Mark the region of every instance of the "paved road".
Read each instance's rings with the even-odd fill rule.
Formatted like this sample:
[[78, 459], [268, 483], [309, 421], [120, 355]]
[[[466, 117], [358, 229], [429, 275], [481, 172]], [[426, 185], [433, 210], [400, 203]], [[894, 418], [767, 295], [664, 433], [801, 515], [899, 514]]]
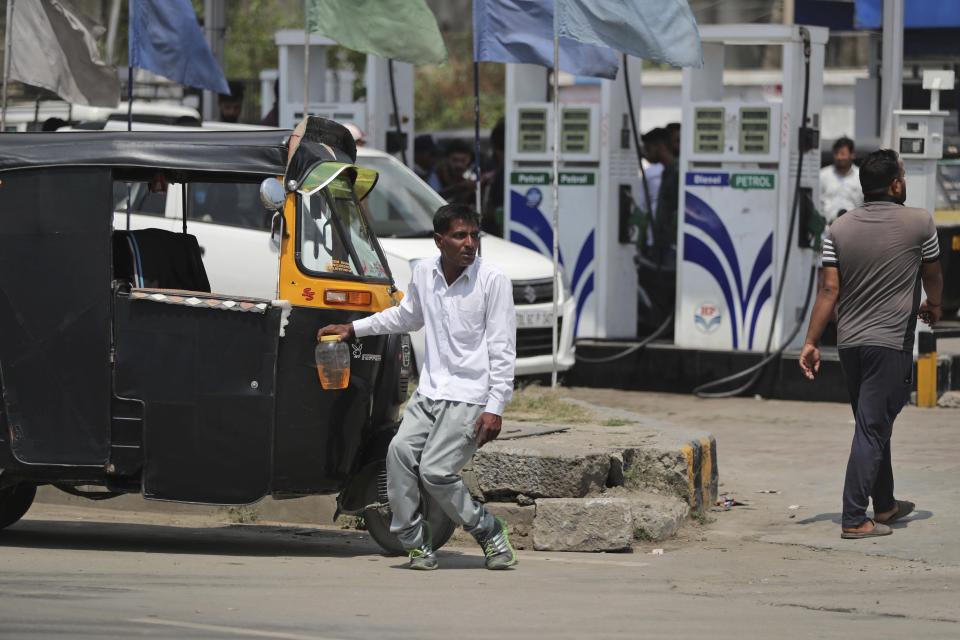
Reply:
[[[277, 638], [281, 639], [428, 638], [845, 638], [960, 638], [960, 552], [957, 548], [957, 481], [960, 477], [960, 410], [907, 411], [894, 440], [895, 470], [903, 495], [917, 499], [923, 512], [886, 540], [841, 544], [834, 521], [850, 427], [845, 406], [752, 401], [702, 402], [683, 397], [589, 391], [590, 400], [632, 408], [663, 418], [701, 421], [718, 435], [722, 487], [749, 505], [710, 515], [713, 522], [688, 528], [657, 557], [646, 546], [631, 554], [569, 554], [523, 553], [517, 571], [488, 573], [474, 548], [458, 547], [441, 552], [442, 571], [424, 574], [406, 571], [400, 559], [381, 557], [363, 533], [342, 530], [254, 525], [229, 525], [190, 515], [132, 514], [39, 504], [24, 521], [0, 534], [0, 636], [3, 640], [59, 638]], [[778, 494], [754, 493], [764, 489], [782, 491]]]

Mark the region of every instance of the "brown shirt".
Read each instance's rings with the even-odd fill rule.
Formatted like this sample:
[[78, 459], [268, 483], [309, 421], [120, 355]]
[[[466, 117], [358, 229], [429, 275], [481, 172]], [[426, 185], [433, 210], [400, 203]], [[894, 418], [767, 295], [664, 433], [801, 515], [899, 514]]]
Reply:
[[936, 227], [932, 216], [923, 209], [905, 207], [892, 202], [875, 201], [848, 212], [839, 218], [830, 226], [823, 246], [822, 259], [823, 267], [838, 267], [840, 277], [840, 292], [838, 304], [838, 344], [840, 348], [859, 346], [878, 346], [912, 352], [921, 291], [920, 266], [922, 262], [932, 262], [940, 259]]

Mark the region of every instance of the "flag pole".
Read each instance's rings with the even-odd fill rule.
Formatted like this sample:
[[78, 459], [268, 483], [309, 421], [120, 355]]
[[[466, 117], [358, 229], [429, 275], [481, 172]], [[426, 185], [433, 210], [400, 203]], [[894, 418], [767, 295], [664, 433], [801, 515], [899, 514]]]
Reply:
[[473, 67], [474, 114], [474, 144], [475, 166], [476, 181], [475, 196], [475, 207], [482, 226], [482, 204], [481, 183], [480, 179], [481, 175], [480, 153], [481, 149], [480, 134], [480, 103], [479, 80], [479, 62], [474, 60]]
[[12, 46], [11, 38], [12, 30], [11, 25], [15, 0], [7, 0], [6, 14], [5, 35], [4, 73], [2, 89], [2, 112], [0, 112], [0, 133], [5, 132], [6, 128], [6, 120], [8, 97], [8, 87], [10, 71]]
[[559, 134], [560, 129], [559, 92], [559, 36], [554, 23], [553, 46], [553, 75], [552, 73], [554, 122], [553, 169], [553, 217], [552, 226], [553, 292], [552, 337], [552, 359], [551, 388], [556, 390], [558, 374], [558, 321], [560, 288], [559, 283], [559, 150], [560, 143]]
[[[133, 118], [132, 113], [134, 73], [133, 69], [132, 60], [128, 64], [128, 78], [127, 95], [128, 103], [127, 122], [128, 132], [132, 131], [132, 126]], [[131, 229], [132, 187], [131, 183], [127, 180], [126, 185], [126, 231], [129, 233]]]
[[309, 17], [309, 0], [304, 0], [304, 9], [305, 13], [304, 26], [305, 35], [304, 42], [304, 86], [303, 90], [304, 94], [303, 113], [304, 118], [309, 116], [309, 76], [310, 54], [310, 40]]
[[133, 89], [134, 73], [132, 64], [128, 66], [128, 82], [127, 91], [128, 105], [127, 120], [128, 132], [132, 130], [132, 123], [133, 119], [132, 115]]

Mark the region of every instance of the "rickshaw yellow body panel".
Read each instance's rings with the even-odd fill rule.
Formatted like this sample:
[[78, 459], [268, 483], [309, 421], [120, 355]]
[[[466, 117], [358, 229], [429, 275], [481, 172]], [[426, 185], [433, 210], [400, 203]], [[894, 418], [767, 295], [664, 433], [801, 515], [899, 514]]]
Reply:
[[[288, 300], [295, 306], [358, 311], [375, 313], [399, 304], [401, 298], [397, 291], [391, 294], [390, 285], [383, 283], [367, 283], [359, 281], [319, 277], [302, 273], [295, 260], [296, 236], [291, 231], [296, 229], [297, 208], [296, 203], [296, 193], [288, 193], [284, 207], [284, 231], [281, 245], [279, 295], [280, 299]], [[372, 295], [370, 305], [328, 304], [325, 300], [326, 290], [368, 292]]]

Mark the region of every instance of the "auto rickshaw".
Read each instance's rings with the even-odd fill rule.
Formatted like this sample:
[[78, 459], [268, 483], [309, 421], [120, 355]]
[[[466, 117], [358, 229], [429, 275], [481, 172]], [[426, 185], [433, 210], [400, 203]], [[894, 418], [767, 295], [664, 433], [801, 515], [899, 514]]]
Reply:
[[[139, 491], [146, 499], [216, 505], [247, 505], [267, 496], [285, 498], [338, 493], [338, 513], [362, 515], [372, 536], [386, 552], [403, 552], [389, 528], [384, 458], [406, 396], [411, 366], [409, 341], [397, 336], [372, 336], [352, 342], [349, 386], [340, 390], [321, 389], [314, 354], [318, 327], [351, 321], [399, 303], [399, 297], [380, 246], [359, 204], [375, 186], [377, 173], [357, 166], [355, 142], [344, 126], [313, 117], [295, 131], [62, 133], [0, 135], [0, 529], [19, 520], [31, 506], [38, 485], [50, 484], [71, 494], [100, 499]], [[271, 243], [280, 263], [277, 301], [216, 294], [206, 279], [201, 248], [188, 231], [186, 202], [192, 182], [258, 185], [272, 229]], [[183, 229], [114, 229], [115, 194], [131, 183], [181, 184], [184, 204]], [[455, 527], [438, 506], [422, 505], [438, 543], [446, 542]]]

